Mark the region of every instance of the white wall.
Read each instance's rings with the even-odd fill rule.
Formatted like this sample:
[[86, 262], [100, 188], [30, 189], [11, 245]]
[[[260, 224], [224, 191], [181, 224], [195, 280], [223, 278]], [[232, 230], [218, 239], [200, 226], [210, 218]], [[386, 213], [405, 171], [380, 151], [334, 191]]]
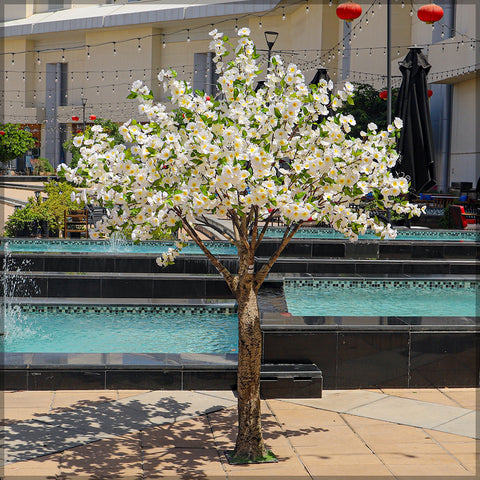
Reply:
[[480, 126], [476, 116], [479, 98], [477, 98], [479, 79], [471, 79], [454, 85], [453, 96], [452, 129], [450, 176], [450, 182], [471, 182], [475, 186], [480, 175], [480, 153], [478, 149], [478, 138]]

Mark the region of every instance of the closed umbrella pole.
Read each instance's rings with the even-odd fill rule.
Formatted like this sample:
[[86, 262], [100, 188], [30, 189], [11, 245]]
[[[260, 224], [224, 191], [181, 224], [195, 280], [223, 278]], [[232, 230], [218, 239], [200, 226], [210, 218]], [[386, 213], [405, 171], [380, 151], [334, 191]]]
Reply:
[[395, 168], [396, 173], [409, 178], [411, 184], [410, 193], [417, 193], [428, 190], [435, 185], [434, 174], [434, 153], [427, 83], [427, 76], [431, 67], [420, 48], [410, 48], [406, 58], [398, 65], [402, 74], [402, 79], [395, 110], [395, 116], [403, 119], [403, 126], [397, 146], [400, 158]]

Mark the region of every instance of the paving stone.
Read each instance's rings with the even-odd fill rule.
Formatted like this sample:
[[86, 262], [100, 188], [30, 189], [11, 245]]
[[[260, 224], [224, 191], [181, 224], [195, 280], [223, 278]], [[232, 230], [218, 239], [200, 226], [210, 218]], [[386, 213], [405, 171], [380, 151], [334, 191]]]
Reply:
[[388, 397], [385, 394], [362, 390], [346, 390], [342, 391], [328, 390], [324, 390], [322, 399], [299, 399], [291, 400], [292, 403], [338, 412], [346, 412], [358, 407], [372, 403]]
[[478, 428], [478, 413], [475, 411], [466, 411], [469, 412], [462, 416], [441, 424], [434, 427], [437, 430], [441, 431], [478, 439], [480, 439], [480, 432]]
[[470, 411], [459, 407], [444, 406], [416, 400], [394, 397], [386, 397], [372, 404], [368, 404], [347, 410], [349, 414], [369, 417], [407, 425], [417, 426], [427, 428], [431, 428], [439, 424], [461, 417]]

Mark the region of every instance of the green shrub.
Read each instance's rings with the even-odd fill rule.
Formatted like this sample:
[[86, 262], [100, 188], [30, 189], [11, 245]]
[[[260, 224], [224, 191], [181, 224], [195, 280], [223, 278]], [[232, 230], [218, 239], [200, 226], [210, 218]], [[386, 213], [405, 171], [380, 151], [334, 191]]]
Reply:
[[51, 233], [57, 233], [64, 229], [64, 212], [81, 208], [76, 202], [72, 202], [70, 197], [75, 188], [66, 182], [51, 181], [45, 184], [44, 190], [48, 197], [42, 201], [42, 199], [29, 198], [27, 205], [20, 209], [15, 210], [13, 214], [9, 217], [5, 225], [5, 235], [13, 237], [23, 232], [24, 236], [34, 234], [40, 224], [45, 221]]
[[38, 175], [41, 173], [54, 173], [54, 169], [53, 167], [47, 158], [41, 157], [37, 157], [39, 158], [33, 159], [31, 161], [33, 168], [33, 173], [34, 175]]

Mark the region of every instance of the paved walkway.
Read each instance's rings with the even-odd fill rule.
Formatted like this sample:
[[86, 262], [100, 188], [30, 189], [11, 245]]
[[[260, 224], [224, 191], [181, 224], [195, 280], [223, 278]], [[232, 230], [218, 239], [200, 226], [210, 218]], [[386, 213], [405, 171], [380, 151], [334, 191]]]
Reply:
[[478, 389], [417, 389], [325, 391], [323, 399], [266, 400], [262, 402], [264, 438], [279, 459], [277, 464], [233, 466], [226, 462], [224, 451], [233, 448], [236, 432], [236, 399], [230, 391], [102, 391], [8, 392], [4, 393], [5, 453], [4, 479], [80, 479], [170, 479], [306, 479], [436, 479], [479, 478], [477, 470], [479, 437], [475, 410]]

